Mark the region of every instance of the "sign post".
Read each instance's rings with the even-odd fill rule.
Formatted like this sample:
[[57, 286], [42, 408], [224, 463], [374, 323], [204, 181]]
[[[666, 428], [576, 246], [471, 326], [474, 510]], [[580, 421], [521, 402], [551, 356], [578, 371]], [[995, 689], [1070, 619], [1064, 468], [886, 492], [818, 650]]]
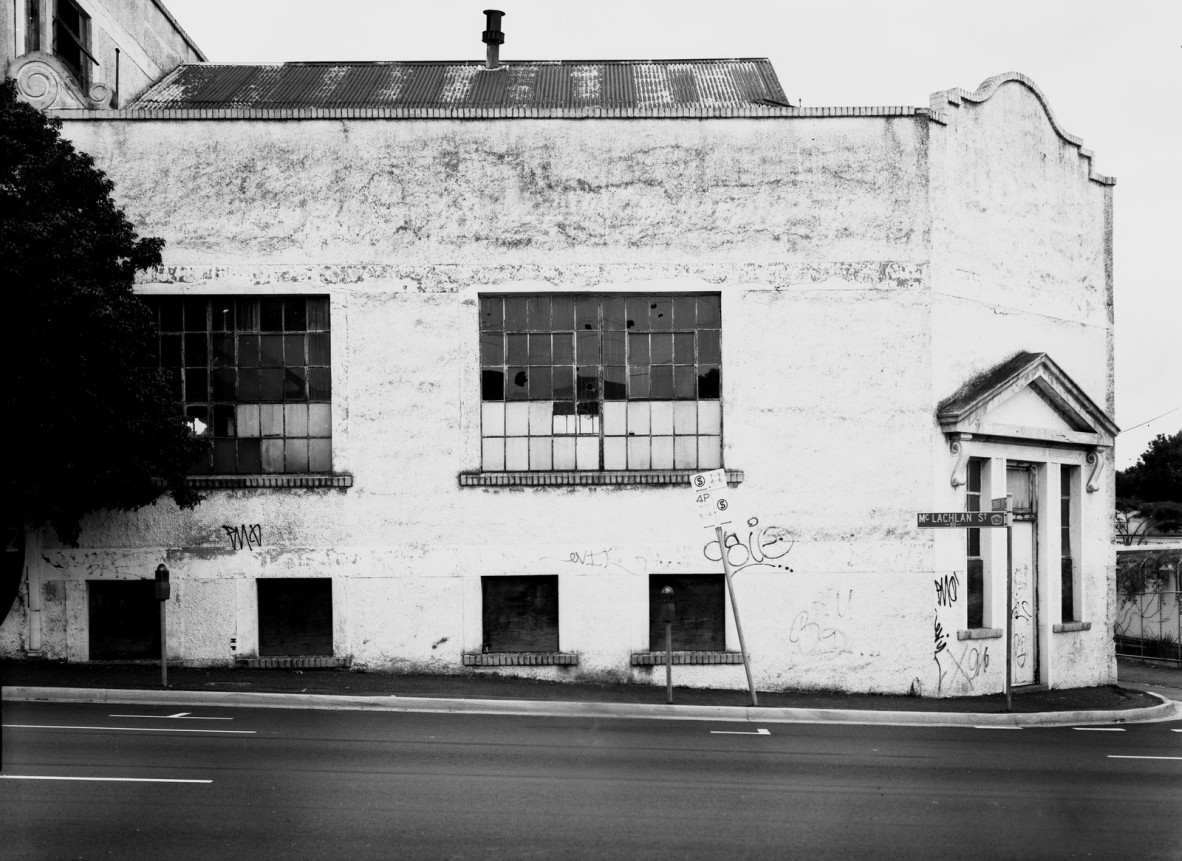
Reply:
[[1012, 711], [1012, 678], [1013, 668], [1011, 658], [1013, 642], [1013, 584], [1012, 571], [1013, 567], [1012, 526], [1012, 495], [1008, 494], [1004, 497], [991, 499], [992, 507], [995, 512], [1004, 512], [1006, 527], [1006, 603], [1005, 664], [1006, 668], [1005, 681], [1006, 711]]
[[733, 576], [728, 559], [723, 525], [730, 522], [730, 502], [725, 470], [717, 469], [708, 472], [693, 474], [691, 478], [691, 487], [702, 519], [712, 521], [722, 560], [726, 585], [730, 599], [752, 705], [757, 706], [758, 702], [749, 661], [734, 588], [732, 580]]
[[917, 514], [917, 527], [925, 528], [1005, 528], [1007, 535], [1007, 601], [1006, 644], [1005, 651], [1007, 668], [1004, 687], [1007, 711], [1012, 711], [1011, 671], [1009, 658], [1012, 633], [1012, 575], [1012, 496], [994, 500], [991, 511], [949, 512], [922, 512]]

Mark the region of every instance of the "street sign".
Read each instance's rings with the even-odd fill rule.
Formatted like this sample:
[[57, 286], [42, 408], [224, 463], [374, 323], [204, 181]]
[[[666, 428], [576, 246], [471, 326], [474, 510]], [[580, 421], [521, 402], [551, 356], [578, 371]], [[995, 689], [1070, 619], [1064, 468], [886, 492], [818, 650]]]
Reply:
[[995, 528], [1007, 526], [1005, 512], [977, 512], [943, 512], [917, 513], [918, 527], [923, 528]]
[[691, 475], [690, 479], [691, 489], [701, 519], [711, 526], [727, 524], [731, 521], [729, 492], [724, 469], [719, 469]]

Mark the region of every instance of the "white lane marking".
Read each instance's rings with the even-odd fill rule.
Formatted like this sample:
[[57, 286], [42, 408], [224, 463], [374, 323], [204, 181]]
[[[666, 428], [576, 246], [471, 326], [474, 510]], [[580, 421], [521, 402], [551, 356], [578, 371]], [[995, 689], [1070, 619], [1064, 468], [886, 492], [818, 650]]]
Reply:
[[110, 717], [129, 718], [158, 719], [178, 719], [201, 720], [233, 720], [233, 717], [221, 717], [211, 716], [207, 717], [199, 716], [193, 716], [188, 712], [171, 715], [155, 715], [133, 714], [111, 714]]
[[257, 731], [244, 731], [201, 729], [160, 728], [130, 727], [43, 725], [32, 725], [4, 724], [4, 728], [64, 729], [114, 731], [164, 732], [181, 733], [253, 734]]
[[1158, 756], [1119, 755], [1108, 755], [1108, 758], [1127, 759], [1167, 760], [1172, 761], [1182, 761], [1182, 757]]
[[972, 728], [979, 729], [1015, 730], [1019, 730], [1023, 728], [1021, 726], [1003, 725], [976, 725]]
[[1125, 732], [1125, 728], [1103, 727], [1072, 727], [1073, 730], [1080, 731], [1090, 731], [1113, 732]]
[[770, 730], [763, 728], [759, 728], [753, 732], [741, 731], [711, 731], [711, 734], [733, 734], [756, 735], [770, 735]]
[[15, 775], [0, 775], [0, 778], [18, 780], [51, 780], [74, 781], [119, 782], [168, 783], [211, 784], [212, 779], [161, 779], [139, 778], [97, 777], [49, 776]]
[[1173, 732], [1182, 732], [1182, 729], [1179, 729], [1175, 728], [1170, 730]]

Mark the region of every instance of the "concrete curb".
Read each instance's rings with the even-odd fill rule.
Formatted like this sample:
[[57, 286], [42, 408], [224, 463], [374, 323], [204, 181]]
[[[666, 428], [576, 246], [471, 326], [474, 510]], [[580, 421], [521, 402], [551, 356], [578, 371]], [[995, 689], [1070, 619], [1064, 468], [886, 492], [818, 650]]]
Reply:
[[599, 718], [719, 721], [759, 723], [882, 724], [900, 726], [970, 726], [1027, 727], [1109, 723], [1130, 723], [1168, 719], [1179, 714], [1178, 704], [1157, 695], [1160, 705], [1136, 709], [1046, 712], [1021, 714], [925, 712], [614, 703], [520, 700], [484, 700], [474, 699], [208, 691], [139, 690], [16, 686], [2, 688], [2, 698], [7, 701], [32, 701], [119, 704], [168, 705], [342, 710]]

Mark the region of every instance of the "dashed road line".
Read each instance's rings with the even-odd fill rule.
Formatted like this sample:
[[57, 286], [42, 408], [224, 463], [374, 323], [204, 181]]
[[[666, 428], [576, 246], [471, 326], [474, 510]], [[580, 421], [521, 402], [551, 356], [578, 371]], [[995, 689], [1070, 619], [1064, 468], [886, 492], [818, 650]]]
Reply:
[[194, 716], [187, 712], [183, 712], [171, 715], [154, 715], [132, 714], [111, 714], [110, 717], [123, 718], [164, 719], [210, 720], [233, 720], [233, 717], [210, 716]]
[[219, 730], [209, 729], [190, 729], [146, 727], [79, 726], [75, 725], [37, 725], [3, 724], [4, 728], [58, 729], [113, 731], [150, 732], [226, 734], [258, 734], [254, 731]]
[[1105, 727], [1072, 727], [1073, 730], [1080, 731], [1116, 732], [1125, 732], [1125, 728]]
[[1022, 726], [1006, 725], [976, 725], [972, 728], [978, 729], [997, 730], [1021, 730]]
[[185, 784], [212, 784], [212, 779], [179, 779], [145, 778], [97, 777], [65, 776], [4, 775], [0, 775], [0, 778], [12, 780], [44, 780], [67, 781], [112, 782], [164, 783]]
[[1108, 758], [1123, 759], [1156, 760], [1182, 761], [1182, 757], [1158, 756], [1136, 755], [1108, 755]]
[[753, 732], [747, 731], [711, 731], [711, 734], [729, 734], [752, 735], [770, 735], [770, 731], [765, 728], [759, 728]]

